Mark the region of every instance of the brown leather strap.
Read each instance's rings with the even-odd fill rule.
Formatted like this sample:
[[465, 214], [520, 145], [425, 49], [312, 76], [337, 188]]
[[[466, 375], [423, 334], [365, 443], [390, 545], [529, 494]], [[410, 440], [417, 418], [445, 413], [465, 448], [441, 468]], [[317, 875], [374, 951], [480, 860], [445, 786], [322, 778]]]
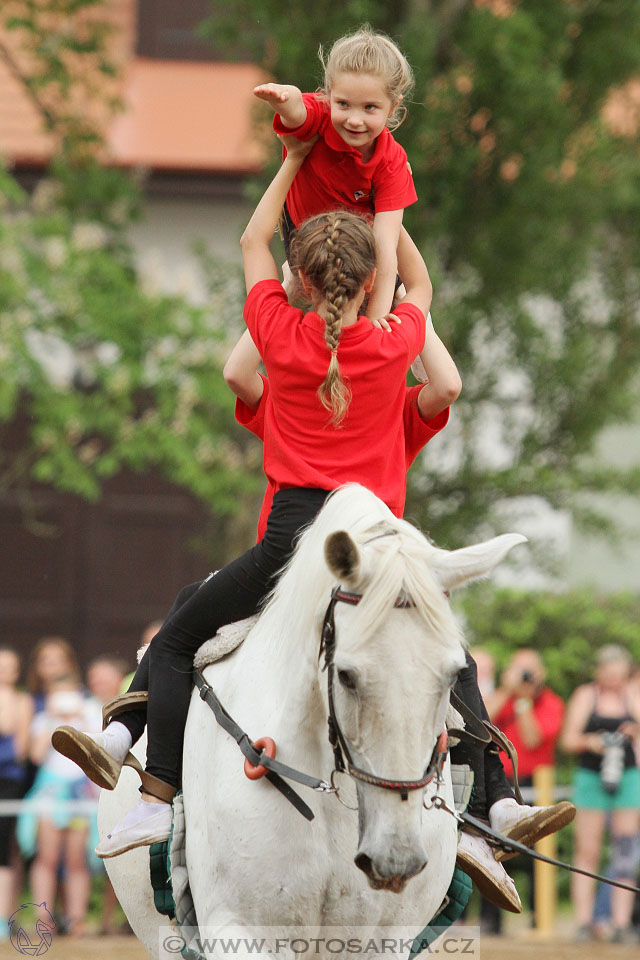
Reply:
[[171, 803], [177, 791], [177, 788], [159, 779], [145, 771], [136, 757], [130, 751], [125, 759], [124, 765], [129, 766], [137, 772], [141, 781], [141, 790], [157, 798], [166, 802]]
[[131, 691], [120, 695], [105, 703], [102, 708], [103, 730], [105, 729], [109, 722], [122, 713], [132, 709], [138, 709], [146, 704], [148, 699], [148, 691]]
[[513, 770], [513, 787], [516, 799], [519, 804], [523, 805], [524, 801], [520, 790], [518, 778], [518, 759], [517, 752], [514, 746], [502, 730], [485, 719], [483, 722], [490, 736], [492, 741], [499, 749], [506, 753], [512, 764]]

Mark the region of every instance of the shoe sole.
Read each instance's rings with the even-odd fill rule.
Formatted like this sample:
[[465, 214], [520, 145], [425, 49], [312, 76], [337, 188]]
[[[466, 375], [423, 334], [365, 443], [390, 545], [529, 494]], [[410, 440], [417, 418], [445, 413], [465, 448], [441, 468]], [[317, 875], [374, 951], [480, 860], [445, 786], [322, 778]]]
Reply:
[[101, 859], [106, 859], [117, 856], [123, 853], [136, 848], [144, 846], [149, 846], [153, 844], [167, 841], [170, 835], [165, 831], [153, 837], [142, 840], [133, 841], [127, 845], [118, 848], [117, 850], [105, 852], [99, 852], [99, 846], [95, 848], [95, 855]]
[[113, 790], [117, 784], [122, 765], [89, 737], [72, 727], [68, 726], [61, 726], [54, 731], [51, 740], [53, 746], [57, 751], [77, 764], [80, 768], [95, 784], [104, 789]]
[[[530, 847], [541, 839], [561, 829], [575, 819], [576, 807], [568, 801], [561, 801], [544, 814], [540, 813], [535, 814], [504, 831], [502, 835]], [[496, 848], [494, 855], [497, 862], [503, 862], [517, 856], [518, 852], [507, 852]]]
[[522, 912], [522, 905], [519, 899], [513, 900], [502, 887], [494, 883], [478, 862], [463, 853], [458, 853], [455, 864], [468, 875], [481, 894], [489, 901], [504, 910], [518, 914]]

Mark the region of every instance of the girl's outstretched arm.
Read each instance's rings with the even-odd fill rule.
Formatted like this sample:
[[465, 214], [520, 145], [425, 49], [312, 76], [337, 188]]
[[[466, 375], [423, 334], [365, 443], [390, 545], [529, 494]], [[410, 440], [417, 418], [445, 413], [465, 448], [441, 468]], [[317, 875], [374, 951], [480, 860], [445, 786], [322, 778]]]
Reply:
[[296, 86], [279, 84], [271, 82], [256, 86], [253, 92], [256, 97], [265, 101], [280, 115], [283, 125], [293, 129], [301, 126], [307, 118], [307, 109], [304, 103], [300, 89]]
[[240, 240], [242, 253], [247, 293], [258, 281], [266, 279], [279, 279], [278, 268], [269, 248], [289, 189], [297, 173], [315, 142], [315, 138], [305, 142], [299, 141], [294, 137], [286, 138], [287, 155], [257, 206]]

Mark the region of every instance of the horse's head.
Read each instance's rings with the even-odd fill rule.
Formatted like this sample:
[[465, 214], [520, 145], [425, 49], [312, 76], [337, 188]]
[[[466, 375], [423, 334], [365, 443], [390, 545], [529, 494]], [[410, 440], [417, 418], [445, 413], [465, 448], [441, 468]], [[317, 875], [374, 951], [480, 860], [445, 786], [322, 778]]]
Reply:
[[[360, 603], [336, 602], [333, 612], [335, 639], [331, 686], [334, 712], [352, 767], [391, 783], [422, 780], [444, 724], [451, 687], [465, 662], [464, 640], [444, 593], [468, 580], [487, 574], [522, 537], [510, 534], [457, 552], [439, 551], [406, 522], [385, 520], [364, 531], [336, 531], [325, 539], [326, 564], [345, 591], [362, 596]], [[354, 863], [365, 872], [372, 888], [398, 892], [426, 866], [427, 858], [421, 831], [423, 789], [403, 791], [358, 778], [359, 842]], [[398, 607], [397, 599], [408, 601]]]

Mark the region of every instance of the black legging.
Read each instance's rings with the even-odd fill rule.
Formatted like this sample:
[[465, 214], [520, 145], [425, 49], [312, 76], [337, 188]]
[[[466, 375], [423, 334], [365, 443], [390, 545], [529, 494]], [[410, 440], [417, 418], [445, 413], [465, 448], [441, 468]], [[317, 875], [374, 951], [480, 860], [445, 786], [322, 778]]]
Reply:
[[[275, 494], [264, 537], [260, 542], [199, 586], [194, 584], [181, 591], [167, 619], [153, 640], [132, 681], [129, 690], [149, 689], [146, 717], [149, 727], [146, 771], [174, 787], [179, 787], [185, 724], [191, 696], [194, 654], [201, 645], [215, 634], [220, 627], [255, 614], [274, 585], [283, 566], [291, 556], [299, 532], [313, 521], [328, 495], [325, 490], [295, 488], [279, 491]], [[135, 741], [144, 729], [144, 711], [136, 710], [121, 714], [118, 719], [128, 727]]]
[[[515, 796], [507, 779], [497, 749], [492, 745], [486, 748], [462, 741], [450, 750], [452, 763], [470, 765], [474, 773], [474, 788], [469, 811], [475, 817], [486, 818], [488, 810], [497, 800]], [[467, 651], [466, 658], [466, 665], [460, 673], [454, 689], [467, 706], [481, 719], [490, 720], [477, 683], [477, 668], [475, 662]]]

